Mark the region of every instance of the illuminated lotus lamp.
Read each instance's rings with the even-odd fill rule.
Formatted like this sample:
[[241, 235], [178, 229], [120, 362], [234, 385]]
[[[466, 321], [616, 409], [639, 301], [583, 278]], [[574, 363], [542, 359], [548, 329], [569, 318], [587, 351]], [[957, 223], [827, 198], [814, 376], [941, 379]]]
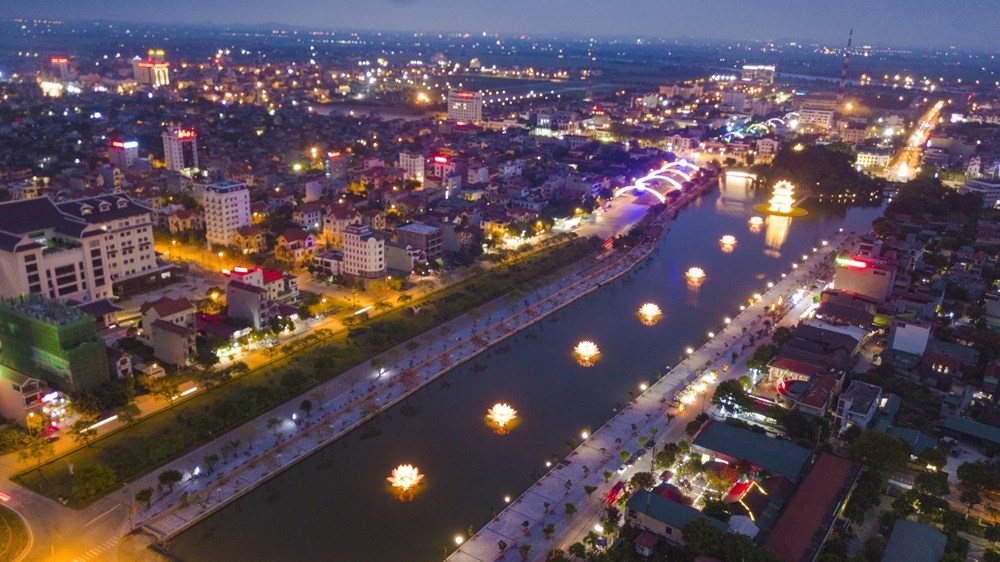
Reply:
[[513, 424], [517, 417], [517, 411], [509, 405], [505, 403], [498, 403], [488, 410], [487, 415], [488, 422], [495, 432], [502, 435], [509, 432], [512, 428]]
[[736, 240], [735, 236], [731, 235], [724, 235], [720, 240], [720, 244], [722, 249], [724, 253], [731, 253], [736, 245]]
[[693, 284], [698, 284], [703, 281], [706, 275], [703, 269], [699, 267], [692, 267], [687, 270], [686, 275], [688, 281]]
[[574, 349], [574, 354], [578, 363], [582, 366], [587, 367], [591, 366], [596, 362], [600, 355], [600, 350], [594, 342], [585, 340], [578, 343]]
[[401, 464], [392, 470], [392, 475], [386, 478], [396, 492], [399, 499], [405, 501], [411, 499], [417, 485], [422, 481], [424, 477], [415, 466], [408, 464]]
[[752, 233], [759, 233], [764, 225], [764, 219], [758, 216], [754, 216], [748, 220], [749, 228]]
[[645, 303], [640, 307], [639, 312], [640, 319], [643, 324], [647, 326], [654, 326], [662, 317], [662, 312], [659, 306], [653, 303]]

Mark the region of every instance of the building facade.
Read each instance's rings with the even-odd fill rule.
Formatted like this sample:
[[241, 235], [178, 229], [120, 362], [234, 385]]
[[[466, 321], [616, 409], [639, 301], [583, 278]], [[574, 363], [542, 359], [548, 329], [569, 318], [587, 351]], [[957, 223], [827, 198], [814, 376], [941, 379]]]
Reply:
[[447, 116], [449, 120], [471, 123], [477, 123], [482, 121], [482, 115], [483, 101], [482, 94], [478, 92], [449, 90], [448, 94], [447, 103]]
[[164, 149], [165, 164], [167, 169], [182, 172], [199, 169], [197, 145], [197, 133], [193, 130], [180, 127], [172, 127], [162, 134]]
[[206, 238], [209, 244], [227, 245], [232, 242], [234, 234], [241, 228], [251, 224], [249, 191], [246, 184], [224, 181], [211, 184], [204, 187], [202, 198], [205, 214]]
[[379, 279], [386, 275], [387, 268], [385, 254], [385, 241], [368, 226], [357, 224], [346, 227], [342, 236], [344, 258], [343, 263], [343, 275], [366, 279]]

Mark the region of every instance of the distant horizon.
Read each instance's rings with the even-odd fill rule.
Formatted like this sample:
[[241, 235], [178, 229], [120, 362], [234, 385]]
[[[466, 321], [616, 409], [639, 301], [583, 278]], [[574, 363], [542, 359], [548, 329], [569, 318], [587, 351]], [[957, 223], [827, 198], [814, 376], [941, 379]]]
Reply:
[[343, 0], [331, 6], [312, 0], [286, 0], [280, 6], [270, 0], [243, 0], [237, 10], [219, 8], [217, 4], [200, 0], [163, 0], [151, 6], [112, 0], [97, 2], [90, 0], [7, 0], [7, 19], [52, 19], [70, 22], [107, 22], [131, 25], [234, 27], [273, 26], [339, 32], [452, 34], [553, 37], [647, 38], [667, 42], [672, 40], [716, 42], [798, 42], [835, 47], [845, 47], [849, 31], [854, 28], [854, 46], [939, 49], [949, 47], [1000, 52], [994, 31], [1000, 28], [1000, 7], [992, 0], [965, 0], [956, 6], [929, 0], [843, 0], [829, 5], [787, 0], [760, 0], [757, 4], [736, 0], [715, 0], [710, 13], [703, 7], [658, 0], [625, 0], [620, 5], [596, 0], [509, 0], [499, 3], [476, 0]]

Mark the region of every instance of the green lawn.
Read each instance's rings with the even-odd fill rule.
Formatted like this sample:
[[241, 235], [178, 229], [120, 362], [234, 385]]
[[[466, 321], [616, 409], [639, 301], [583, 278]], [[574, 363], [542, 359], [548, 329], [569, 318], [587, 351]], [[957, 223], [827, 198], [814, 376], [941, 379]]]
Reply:
[[276, 356], [272, 362], [204, 393], [198, 393], [173, 407], [143, 418], [132, 426], [120, 429], [43, 465], [40, 470], [30, 470], [17, 475], [15, 479], [49, 497], [68, 497], [73, 507], [85, 505], [100, 495], [83, 497], [80, 493], [74, 494], [72, 478], [64, 468], [67, 461], [76, 466], [75, 474], [87, 473], [86, 468], [100, 465], [113, 469], [117, 480], [104, 493], [157, 468], [223, 433], [400, 343], [426, 332], [430, 338], [440, 337], [432, 329], [446, 321], [505, 294], [517, 293], [591, 254], [599, 243], [575, 238], [567, 243], [541, 250], [511, 264], [498, 266], [463, 282], [410, 303], [419, 306], [419, 314], [408, 307], [390, 311], [348, 331], [307, 336], [308, 343], [300, 342], [281, 347], [290, 354]]
[[6, 562], [16, 560], [23, 550], [28, 546], [29, 536], [28, 531], [21, 517], [6, 507], [0, 506], [0, 562]]

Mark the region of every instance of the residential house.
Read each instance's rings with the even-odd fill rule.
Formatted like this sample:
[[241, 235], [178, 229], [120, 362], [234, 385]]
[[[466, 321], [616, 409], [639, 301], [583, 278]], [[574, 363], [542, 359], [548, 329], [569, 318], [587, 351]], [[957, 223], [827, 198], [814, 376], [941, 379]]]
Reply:
[[246, 226], [238, 228], [233, 236], [231, 246], [244, 255], [250, 255], [263, 253], [267, 251], [266, 232], [263, 228], [256, 226]]
[[173, 299], [166, 296], [155, 301], [146, 303], [140, 306], [140, 319], [138, 339], [153, 348], [155, 358], [172, 365], [185, 366], [192, 362], [197, 351], [195, 338], [194, 305], [186, 298]]
[[274, 249], [274, 255], [277, 260], [292, 264], [297, 267], [311, 260], [312, 255], [315, 251], [315, 238], [313, 234], [304, 230], [298, 229], [289, 229], [277, 238]]
[[870, 427], [876, 415], [882, 399], [882, 388], [855, 379], [848, 388], [842, 393], [838, 399], [835, 416], [839, 422], [841, 433], [851, 426], [856, 426], [863, 430]]
[[728, 530], [726, 523], [705, 515], [700, 511], [690, 506], [670, 500], [647, 490], [638, 490], [626, 504], [626, 520], [635, 527], [653, 533], [662, 538], [669, 544], [678, 547], [684, 545], [682, 531], [685, 525], [695, 519], [703, 517], [724, 532]]

